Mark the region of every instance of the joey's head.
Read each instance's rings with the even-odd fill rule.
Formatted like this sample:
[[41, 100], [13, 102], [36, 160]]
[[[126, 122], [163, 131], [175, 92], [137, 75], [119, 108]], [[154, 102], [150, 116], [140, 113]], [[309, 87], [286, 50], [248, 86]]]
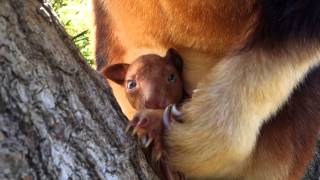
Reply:
[[163, 57], [153, 54], [149, 54], [138, 57], [132, 64], [123, 64], [125, 63], [111, 65], [104, 70], [104, 75], [109, 79], [123, 86], [126, 91], [128, 100], [134, 108], [138, 110], [146, 108], [151, 109], [164, 109], [167, 105], [181, 102], [183, 95], [183, 85], [181, 77], [182, 69], [182, 59], [178, 53], [173, 49], [169, 49], [165, 57]]

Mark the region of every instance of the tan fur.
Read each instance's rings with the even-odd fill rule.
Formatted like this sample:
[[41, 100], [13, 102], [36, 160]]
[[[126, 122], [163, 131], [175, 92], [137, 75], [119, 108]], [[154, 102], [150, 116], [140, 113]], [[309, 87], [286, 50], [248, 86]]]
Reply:
[[[183, 106], [183, 112], [185, 113], [184, 124], [175, 124], [168, 137], [171, 151], [169, 158], [175, 168], [187, 173], [190, 176], [215, 177], [239, 177], [244, 176], [246, 167], [250, 161], [250, 155], [256, 143], [258, 131], [264, 121], [274, 114], [286, 101], [288, 97], [296, 86], [302, 80], [308, 70], [320, 61], [313, 57], [303, 57], [309, 59], [308, 61], [299, 59], [293, 60], [293, 57], [284, 57], [278, 59], [268, 56], [262, 51], [256, 51], [256, 52], [225, 59], [212, 69], [211, 73], [198, 87], [198, 91], [193, 94], [191, 101]], [[281, 170], [287, 166], [274, 167], [273, 159], [269, 159], [256, 164], [255, 170], [259, 165], [266, 166], [268, 160], [274, 169], [276, 176], [268, 175], [264, 179], [283, 179], [278, 177], [286, 177], [286, 170]], [[197, 141], [205, 141], [206, 143], [198, 144], [192, 139], [196, 137]], [[250, 174], [246, 174], [246, 179], [250, 179]], [[283, 176], [279, 175], [279, 172], [284, 173]], [[260, 175], [257, 175], [259, 179], [263, 179]], [[216, 143], [216, 147], [211, 145]]]
[[[306, 53], [302, 56], [291, 56], [281, 55], [273, 56], [268, 52], [258, 49], [235, 56], [229, 54], [240, 46], [250, 34], [249, 30], [257, 16], [253, 10], [254, 1], [246, 0], [241, 1], [225, 0], [191, 0], [187, 2], [183, 0], [98, 0], [105, 3], [105, 7], [110, 14], [112, 26], [112, 37], [118, 39], [117, 44], [121, 44], [123, 54], [115, 56], [109, 55], [109, 63], [113, 64], [119, 61], [128, 63], [143, 54], [155, 53], [162, 56], [169, 47], [176, 48], [184, 60], [184, 82], [187, 92], [193, 92], [192, 99], [183, 106], [184, 118], [185, 123], [181, 124], [174, 123], [167, 137], [170, 154], [169, 158], [175, 170], [183, 172], [189, 177], [201, 178], [244, 179], [266, 179], [271, 180], [290, 179], [291, 161], [281, 161], [282, 154], [267, 156], [262, 145], [255, 151], [261, 126], [284, 105], [291, 93], [312, 67], [319, 63], [315, 53]], [[125, 95], [115, 85], [111, 84], [118, 102], [126, 115], [132, 118], [133, 112], [125, 99]], [[319, 53], [319, 48], [314, 51]]]

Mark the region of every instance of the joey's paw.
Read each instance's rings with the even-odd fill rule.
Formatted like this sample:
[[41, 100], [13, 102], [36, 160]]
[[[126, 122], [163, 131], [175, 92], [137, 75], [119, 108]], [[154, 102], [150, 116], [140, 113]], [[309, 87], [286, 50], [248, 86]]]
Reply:
[[172, 105], [168, 105], [165, 110], [163, 116], [163, 123], [166, 129], [169, 129], [170, 127], [170, 123], [171, 125], [172, 120], [174, 120], [181, 123], [182, 122], [183, 122], [182, 118], [183, 114], [182, 112], [178, 110], [177, 106], [174, 104]]
[[147, 109], [139, 112], [135, 115], [132, 121], [130, 121], [126, 131], [128, 131], [132, 129], [132, 135], [136, 135], [137, 133], [138, 138], [142, 141], [143, 145], [147, 148], [148, 147], [152, 144], [152, 148], [153, 154], [155, 159], [158, 160], [165, 154], [163, 137], [164, 129], [162, 118], [163, 118], [163, 110]]

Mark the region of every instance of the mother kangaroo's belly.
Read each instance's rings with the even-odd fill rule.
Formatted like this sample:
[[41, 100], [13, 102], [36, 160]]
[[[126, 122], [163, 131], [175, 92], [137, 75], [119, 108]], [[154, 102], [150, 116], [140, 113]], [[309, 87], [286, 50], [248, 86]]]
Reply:
[[[139, 56], [152, 53], [164, 55], [168, 48], [176, 48], [183, 58], [183, 62], [184, 66], [183, 71], [186, 91], [190, 94], [200, 80], [205, 77], [210, 70], [221, 58], [241, 44], [245, 38], [246, 29], [251, 23], [252, 19], [251, 15], [250, 4], [246, 6], [242, 4], [227, 2], [231, 0], [222, 1], [218, 4], [211, 0], [191, 0], [187, 3], [183, 0], [139, 0], [135, 1], [121, 0], [115, 1], [106, 1], [111, 18], [112, 32], [125, 51], [122, 58], [123, 62], [130, 63]], [[237, 8], [225, 7], [231, 4]], [[239, 10], [238, 6], [243, 8]]]
[[[139, 0], [135, 1], [121, 0], [115, 1], [106, 1], [111, 18], [114, 33], [122, 46], [124, 46], [129, 54], [137, 48], [152, 49], [153, 50], [170, 47], [174, 47], [178, 49], [187, 48], [195, 50], [204, 53], [209, 53], [214, 56], [220, 56], [228, 51], [238, 43], [242, 41], [245, 36], [246, 30], [252, 22], [251, 4], [249, 2], [247, 6], [242, 2], [241, 4], [235, 2], [231, 3], [227, 0], [217, 3], [211, 0], [191, 0], [187, 3], [183, 0]], [[229, 7], [231, 5], [236, 7]]]

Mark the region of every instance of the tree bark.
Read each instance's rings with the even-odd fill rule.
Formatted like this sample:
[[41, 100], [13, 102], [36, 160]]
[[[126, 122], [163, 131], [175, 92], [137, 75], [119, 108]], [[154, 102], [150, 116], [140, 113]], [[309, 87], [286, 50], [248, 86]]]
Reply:
[[[49, 8], [39, 0], [0, 0], [0, 151], [0, 179], [144, 179], [158, 179], [146, 161], [143, 153], [135, 140], [124, 132], [127, 120], [123, 115], [104, 79], [87, 65], [77, 49], [56, 19], [51, 13]], [[319, 164], [319, 153], [306, 174], [305, 179], [318, 179], [320, 173]]]
[[125, 133], [126, 119], [121, 112], [114, 98], [110, 89], [103, 78], [87, 65], [77, 49], [56, 19], [51, 13], [49, 8], [38, 0], [0, 0], [0, 179], [135, 179], [158, 179], [145, 160], [144, 156], [136, 141]]

